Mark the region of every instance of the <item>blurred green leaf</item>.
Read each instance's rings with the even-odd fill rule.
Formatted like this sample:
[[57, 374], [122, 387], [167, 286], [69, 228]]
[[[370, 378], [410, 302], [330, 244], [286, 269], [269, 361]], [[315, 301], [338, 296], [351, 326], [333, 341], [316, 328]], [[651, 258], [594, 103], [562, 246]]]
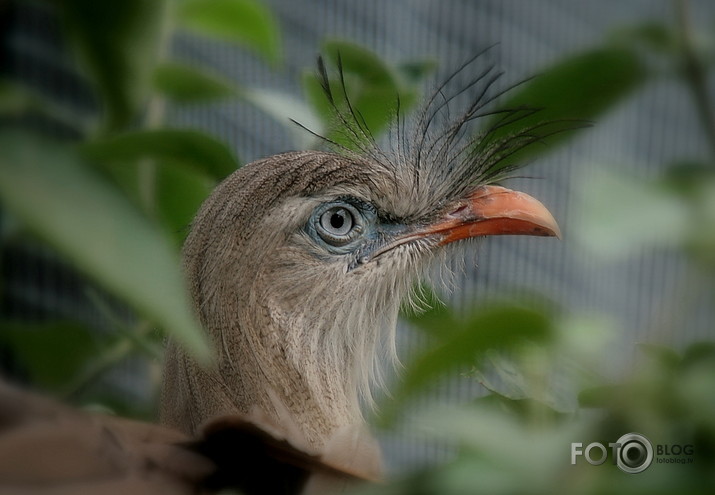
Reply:
[[704, 161], [698, 161], [690, 159], [677, 161], [674, 163], [668, 164], [661, 179], [663, 186], [687, 198], [697, 194], [703, 183], [715, 183], [715, 163], [708, 163]]
[[12, 118], [22, 117], [31, 114], [39, 115], [68, 128], [74, 131], [83, 132], [90, 128], [94, 120], [87, 116], [79, 114], [75, 109], [53, 101], [46, 96], [28, 87], [0, 79], [0, 116]]
[[135, 118], [148, 97], [154, 65], [157, 60], [166, 1], [127, 0], [119, 2], [99, 2], [92, 0], [67, 0], [58, 4], [67, 34], [74, 43], [95, 86], [104, 103], [107, 129], [114, 130], [125, 127]]
[[439, 345], [426, 351], [423, 355], [416, 358], [405, 375], [401, 388], [406, 392], [410, 392], [436, 377], [463, 365], [473, 364], [478, 356], [487, 351], [497, 349], [508, 349], [520, 344], [527, 339], [533, 341], [543, 340], [551, 334], [550, 320], [541, 312], [521, 307], [505, 305], [492, 305], [479, 311], [453, 329], [447, 329], [446, 339]]
[[[340, 40], [330, 40], [324, 43], [321, 51], [332, 66], [337, 66], [340, 60], [342, 65], [346, 89], [352, 108], [374, 136], [384, 129], [392, 120], [397, 110], [399, 96], [400, 112], [407, 112], [416, 102], [418, 94], [412, 79], [408, 85], [400, 86], [396, 76], [388, 65], [374, 53], [356, 44]], [[344, 125], [335, 119], [335, 110], [325, 97], [317, 75], [312, 72], [303, 76], [303, 84], [307, 99], [323, 122], [323, 127], [328, 130], [326, 137], [341, 144], [352, 147], [354, 139]], [[350, 110], [345, 99], [339, 76], [328, 74], [338, 109], [345, 115], [350, 115]]]
[[321, 50], [336, 66], [340, 58], [342, 61], [344, 70], [348, 73], [353, 73], [361, 75], [361, 80], [366, 84], [374, 85], [379, 87], [386, 86], [395, 89], [395, 81], [388, 65], [380, 59], [378, 55], [371, 51], [355, 43], [343, 40], [332, 39], [324, 42]]
[[[695, 342], [689, 345], [684, 352], [683, 359], [684, 364], [689, 365], [703, 361], [707, 361], [715, 364], [715, 342], [711, 341], [702, 341], [700, 342]], [[715, 375], [713, 379], [715, 382]]]
[[397, 70], [402, 78], [409, 83], [419, 84], [429, 75], [435, 71], [438, 65], [437, 60], [418, 60], [397, 65]]
[[632, 255], [645, 246], [672, 247], [681, 245], [687, 234], [689, 221], [690, 210], [687, 203], [667, 188], [657, 183], [644, 181], [621, 173], [611, 172], [601, 166], [598, 172], [590, 175], [589, 179], [583, 182], [583, 188], [579, 195], [583, 202], [583, 213], [581, 218], [569, 228], [589, 252], [602, 257], [623, 258]]
[[[473, 493], [506, 494], [523, 493], [541, 494], [564, 493], [595, 494], [609, 493], [666, 494], [683, 492], [703, 495], [712, 492], [712, 464], [715, 457], [715, 396], [711, 392], [715, 383], [715, 345], [712, 341], [696, 343], [677, 354], [665, 347], [651, 349], [658, 358], [643, 360], [635, 373], [616, 384], [588, 390], [583, 394], [583, 407], [598, 407], [596, 411], [583, 409], [576, 414], [556, 414], [531, 400], [507, 400], [493, 395], [480, 399], [468, 407], [437, 405], [417, 415], [409, 425], [428, 438], [444, 442], [457, 450], [456, 458], [426, 472], [419, 468], [405, 479], [393, 481], [386, 485], [366, 488], [363, 494], [452, 494]], [[572, 442], [580, 442], [584, 448], [591, 442], [600, 442], [605, 445], [632, 431], [643, 433], [652, 443], [653, 447], [691, 446], [694, 455], [663, 454], [656, 449], [654, 462], [648, 470], [636, 475], [624, 474], [610, 461], [598, 466], [591, 465], [582, 458], [571, 465], [569, 451]], [[547, 421], [534, 421], [533, 407], [540, 408]], [[679, 363], [673, 368], [674, 357]]]
[[[684, 241], [684, 247], [687, 254], [702, 267], [707, 269], [711, 275], [715, 269], [715, 167], [710, 166], [708, 173], [701, 169], [700, 173], [693, 172], [690, 178], [690, 187], [684, 187], [676, 193], [681, 200], [687, 204], [689, 211], [685, 220], [687, 231]], [[664, 181], [665, 186], [672, 186], [672, 182]], [[688, 180], [681, 176], [683, 183]]]
[[18, 115], [28, 111], [28, 109], [33, 108], [37, 106], [37, 98], [33, 95], [25, 88], [19, 85], [0, 79], [0, 114], [5, 115]]
[[614, 398], [622, 396], [624, 388], [622, 385], [600, 385], [586, 388], [578, 394], [578, 399], [580, 407], [585, 408], [605, 408], [613, 402]]
[[[481, 385], [491, 392], [505, 399], [531, 405], [537, 403], [558, 413], [567, 413], [574, 412], [577, 406], [576, 398], [569, 394], [567, 390], [555, 386], [551, 384], [547, 387], [542, 383], [538, 383], [542, 377], [532, 378], [527, 374], [511, 360], [493, 353], [487, 353], [485, 361], [480, 370], [475, 371], [474, 375]], [[485, 374], [482, 369], [489, 370]]]
[[154, 85], [162, 94], [176, 102], [183, 103], [190, 103], [210, 101], [237, 96], [237, 88], [231, 83], [216, 76], [208, 74], [206, 71], [187, 65], [174, 62], [160, 64], [156, 69], [154, 75]]
[[[670, 167], [664, 177], [656, 180], [644, 180], [601, 166], [584, 181], [580, 192], [582, 214], [580, 220], [569, 227], [569, 231], [591, 252], [605, 258], [622, 259], [635, 255], [644, 247], [654, 247], [660, 249], [681, 249], [702, 267], [709, 269], [715, 268], [715, 174], [707, 163], [682, 162]], [[602, 201], [607, 196], [610, 201]]]
[[0, 347], [6, 346], [12, 349], [13, 355], [17, 357], [23, 370], [27, 373], [32, 383], [48, 391], [59, 392], [77, 376], [87, 361], [97, 353], [100, 347], [97, 334], [79, 323], [58, 321], [43, 323], [0, 321]]
[[616, 42], [622, 45], [631, 46], [638, 44], [642, 45], [643, 47], [660, 54], [675, 55], [679, 48], [678, 45], [677, 34], [671, 26], [661, 23], [653, 21], [643, 23], [632, 26], [627, 26], [616, 30], [613, 35]]
[[209, 195], [215, 186], [215, 182], [204, 175], [197, 172], [193, 169], [173, 164], [162, 164], [157, 171], [157, 199], [159, 213], [163, 223], [169, 230], [177, 241], [177, 245], [182, 245], [191, 222], [202, 203]]
[[692, 417], [692, 423], [698, 425], [703, 429], [710, 432], [711, 438], [710, 443], [711, 457], [715, 459], [715, 396], [712, 392], [715, 387], [715, 342], [697, 342], [689, 346], [685, 351], [683, 357], [683, 371], [678, 390], [680, 395], [679, 399], [689, 406], [689, 411]]
[[479, 407], [487, 407], [491, 409], [502, 413], [511, 415], [514, 419], [526, 423], [534, 423], [537, 417], [540, 423], [554, 423], [558, 421], [564, 421], [573, 416], [575, 409], [570, 407], [565, 409], [559, 407], [555, 407], [540, 400], [527, 397], [518, 398], [514, 397], [509, 397], [498, 392], [490, 390], [488, 395], [475, 399], [472, 403]]
[[279, 26], [271, 11], [261, 3], [255, 0], [185, 0], [179, 4], [179, 19], [184, 27], [202, 34], [211, 36], [224, 40], [239, 43], [249, 47], [272, 63], [281, 62], [282, 56]]
[[675, 350], [665, 346], [651, 343], [642, 343], [638, 345], [638, 349], [646, 356], [650, 359], [654, 360], [659, 367], [670, 370], [675, 370], [680, 365], [682, 358]]
[[432, 288], [425, 284], [421, 284], [415, 288], [415, 297], [411, 300], [418, 308], [406, 307], [402, 307], [401, 316], [413, 326], [437, 338], [445, 339], [448, 333], [461, 328], [461, 322], [458, 320], [449, 307], [444, 304], [436, 294]]
[[393, 493], [426, 493], [441, 494], [481, 493], [496, 494], [534, 493], [559, 493], [554, 484], [568, 465], [568, 449], [570, 442], [583, 436], [585, 428], [582, 422], [561, 423], [553, 427], [536, 429], [498, 408], [477, 404], [466, 407], [437, 407], [420, 415], [420, 421], [416, 426], [428, 436], [460, 447], [460, 454], [456, 461], [443, 466], [432, 479], [432, 483], [423, 484], [422, 489], [415, 492], [413, 486], [408, 490]]
[[[641, 352], [635, 363], [633, 375], [621, 382], [604, 384], [582, 390], [578, 397], [582, 407], [595, 407], [610, 410], [613, 415], [625, 417], [637, 422], [647, 415], [649, 421], [676, 421], [695, 412], [687, 405], [699, 402], [699, 393], [691, 394], [687, 383], [697, 381], [689, 374], [693, 370], [699, 371], [702, 364], [710, 376], [706, 379], [710, 386], [715, 385], [715, 375], [709, 372], [715, 369], [715, 343], [706, 341], [692, 343], [681, 353], [669, 347], [651, 343], [638, 345]], [[715, 408], [715, 401], [711, 401], [711, 405]], [[712, 426], [715, 432], [715, 420]]]
[[203, 173], [217, 180], [222, 179], [233, 172], [240, 166], [238, 160], [225, 144], [206, 134], [195, 130], [163, 128], [165, 129], [132, 131], [91, 141], [81, 145], [81, 150], [89, 159], [112, 162], [134, 162], [140, 159], [153, 159], [160, 163], [178, 163]]
[[139, 312], [157, 323], [184, 345], [191, 354], [205, 363], [209, 356], [208, 344], [192, 313], [180, 267], [179, 255], [162, 236], [117, 192], [81, 166], [81, 161], [75, 153], [63, 146], [25, 134], [8, 132], [0, 135], [0, 197], [6, 207], [89, 276], [129, 303]]
[[479, 146], [487, 149], [489, 145], [520, 135], [544, 137], [537, 140], [538, 146], [530, 145], [500, 161], [500, 167], [523, 163], [554, 148], [571, 134], [563, 132], [579, 127], [579, 122], [593, 119], [611, 109], [645, 81], [647, 72], [639, 57], [633, 51], [620, 47], [604, 47], [563, 59], [508, 94], [506, 99], [497, 109], [517, 111], [505, 121], [501, 120], [505, 115], [497, 115], [487, 122], [485, 129], [493, 129]]
[[[391, 401], [385, 406], [381, 420], [388, 423], [394, 419], [403, 402], [433, 383], [438, 379], [459, 368], [479, 363], [487, 351], [511, 349], [528, 341], [536, 342], [546, 340], [552, 333], [552, 327], [549, 317], [538, 311], [516, 306], [496, 304], [482, 309], [463, 321], [452, 318], [447, 319], [448, 324], [456, 325], [455, 328], [445, 328], [443, 340], [424, 351], [409, 362]], [[426, 313], [424, 322], [418, 324], [430, 329], [430, 333], [435, 335], [438, 327], [444, 328], [445, 322], [440, 323], [432, 314]]]

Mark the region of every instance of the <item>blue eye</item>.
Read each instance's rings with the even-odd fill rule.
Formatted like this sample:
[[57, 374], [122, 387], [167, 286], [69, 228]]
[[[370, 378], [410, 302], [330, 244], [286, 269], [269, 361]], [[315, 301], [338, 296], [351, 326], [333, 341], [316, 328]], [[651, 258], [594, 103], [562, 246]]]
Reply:
[[347, 209], [343, 207], [333, 207], [321, 215], [319, 220], [321, 229], [324, 232], [334, 237], [344, 237], [350, 233], [355, 223], [351, 212]]
[[365, 220], [363, 214], [354, 206], [346, 202], [340, 202], [323, 205], [316, 211], [313, 217], [315, 231], [323, 241], [333, 246], [340, 247], [349, 244], [363, 233]]

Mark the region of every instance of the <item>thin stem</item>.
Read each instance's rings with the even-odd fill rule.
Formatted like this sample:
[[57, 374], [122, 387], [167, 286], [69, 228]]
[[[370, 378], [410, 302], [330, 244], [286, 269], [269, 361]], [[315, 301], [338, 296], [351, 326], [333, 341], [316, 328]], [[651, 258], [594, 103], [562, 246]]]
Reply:
[[147, 320], [141, 320], [131, 327], [126, 323], [95, 290], [91, 289], [86, 291], [87, 297], [106, 320], [117, 332], [120, 336], [124, 337], [133, 343], [136, 349], [141, 351], [151, 358], [160, 361], [163, 357], [163, 353], [160, 346], [157, 346], [151, 339], [152, 326]]
[[[127, 332], [122, 337], [107, 348], [94, 360], [89, 363], [77, 377], [73, 380], [61, 391], [60, 396], [65, 399], [76, 397], [89, 386], [96, 381], [109, 370], [125, 359], [134, 354], [137, 348], [137, 342], [145, 342], [152, 331], [150, 325], [144, 323], [140, 323], [134, 332]], [[147, 348], [141, 343], [142, 350]], [[147, 351], [153, 353], [153, 351]]]
[[116, 341], [104, 348], [100, 354], [90, 361], [84, 368], [59, 394], [66, 399], [78, 396], [84, 390], [121, 361], [134, 354], [139, 350], [154, 360], [162, 360], [163, 352], [152, 340], [153, 327], [148, 321], [141, 321], [130, 327], [123, 321], [103, 298], [94, 290], [90, 289], [86, 293], [87, 297], [112, 327], [116, 330], [118, 337]]
[[105, 350], [94, 360], [87, 365], [77, 377], [73, 380], [61, 391], [60, 396], [64, 399], [69, 399], [77, 396], [107, 371], [131, 354], [133, 350], [133, 345], [129, 340], [121, 339]]
[[707, 87], [707, 77], [706, 70], [695, 50], [692, 38], [692, 28], [689, 18], [689, 9], [688, 0], [676, 0], [675, 4], [682, 49], [682, 54], [684, 58], [684, 75], [690, 88], [697, 111], [713, 153], [713, 157], [715, 160], [715, 105], [710, 99]]

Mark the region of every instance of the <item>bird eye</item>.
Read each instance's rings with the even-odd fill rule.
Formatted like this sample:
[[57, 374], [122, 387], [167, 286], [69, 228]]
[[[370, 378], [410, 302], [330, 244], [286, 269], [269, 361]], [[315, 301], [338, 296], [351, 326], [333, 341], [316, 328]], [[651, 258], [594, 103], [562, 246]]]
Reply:
[[362, 218], [359, 212], [352, 205], [344, 204], [331, 206], [316, 215], [315, 229], [322, 240], [334, 246], [343, 246], [349, 243], [357, 237], [362, 231]]
[[336, 207], [327, 211], [321, 215], [320, 220], [321, 227], [327, 232], [336, 236], [344, 236], [349, 233], [353, 226], [354, 221], [351, 213], [346, 208]]

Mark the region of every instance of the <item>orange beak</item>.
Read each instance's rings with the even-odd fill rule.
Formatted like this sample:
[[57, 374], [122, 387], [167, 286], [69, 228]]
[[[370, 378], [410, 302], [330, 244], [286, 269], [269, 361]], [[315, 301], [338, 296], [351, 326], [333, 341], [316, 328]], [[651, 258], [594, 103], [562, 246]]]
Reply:
[[399, 235], [391, 242], [362, 259], [358, 264], [364, 264], [398, 247], [420, 239], [431, 238], [438, 239], [437, 245], [442, 245], [463, 239], [491, 235], [524, 235], [561, 237], [560, 230], [554, 218], [542, 203], [527, 194], [496, 186], [480, 186], [463, 200], [456, 202], [451, 210], [435, 223], [410, 230]]
[[560, 230], [554, 218], [542, 203], [527, 194], [496, 186], [480, 186], [466, 198], [456, 204], [454, 209], [440, 220], [413, 233], [413, 237], [442, 236], [439, 244], [444, 244], [472, 237], [492, 235], [519, 235], [552, 236], [560, 238]]

